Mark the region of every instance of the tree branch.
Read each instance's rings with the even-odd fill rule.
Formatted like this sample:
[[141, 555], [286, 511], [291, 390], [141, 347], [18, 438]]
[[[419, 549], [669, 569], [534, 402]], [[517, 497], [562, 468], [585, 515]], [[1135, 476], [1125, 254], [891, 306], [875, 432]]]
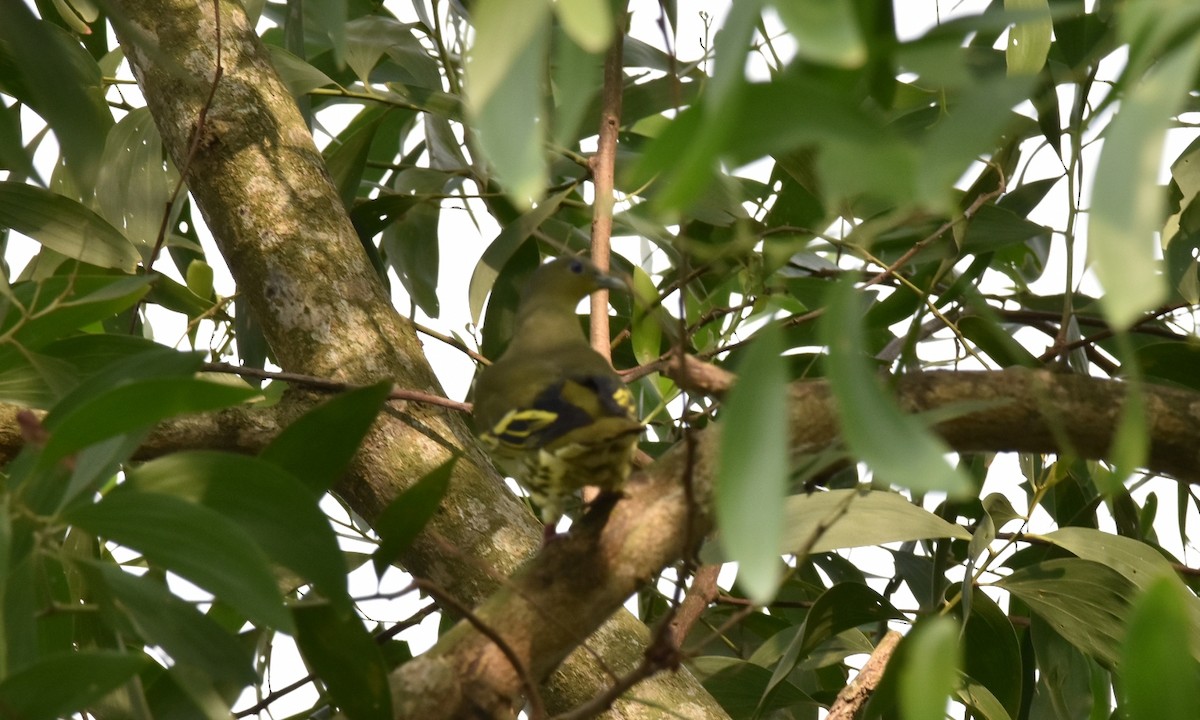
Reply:
[[902, 636], [895, 630], [887, 632], [878, 644], [869, 659], [852, 682], [841, 690], [831, 708], [826, 720], [853, 720], [870, 698], [882, 677], [887, 665]]
[[[686, 449], [681, 443], [632, 480], [607, 520], [586, 516], [566, 538], [548, 548], [518, 571], [510, 583], [476, 610], [476, 615], [506, 637], [534, 677], [544, 677], [567, 652], [652, 577], [683, 556], [689, 506], [680, 480], [686, 461]], [[1089, 459], [1105, 457], [1129, 387], [1124, 382], [1022, 369], [997, 372], [936, 372], [899, 378], [896, 390], [901, 405], [911, 413], [962, 411], [934, 428], [958, 451], [1070, 452]], [[420, 677], [422, 662], [445, 667], [457, 679], [449, 695], [463, 697], [463, 705], [448, 706], [430, 719], [464, 716], [483, 708], [512, 707], [518, 700], [521, 684], [492, 643], [461, 622], [430, 651], [397, 672], [397, 691], [402, 694], [411, 674]], [[1148, 469], [1190, 482], [1200, 480], [1200, 427], [1189, 420], [1200, 406], [1200, 394], [1167, 387], [1145, 386], [1146, 424], [1151, 437]], [[838, 441], [837, 409], [827, 384], [821, 380], [796, 383], [791, 387], [791, 445], [797, 453], [815, 453]], [[707, 533], [713, 524], [709, 510], [719, 424], [697, 434], [694, 471], [695, 504], [691, 521], [696, 532]], [[562, 612], [557, 625], [548, 625], [537, 608], [554, 608]]]
[[[603, 87], [601, 97], [601, 119], [597, 152], [589, 160], [595, 193], [591, 231], [591, 257], [600, 269], [607, 271], [610, 266], [612, 224], [613, 220], [615, 163], [618, 131], [619, 133], [624, 80], [623, 65], [623, 7], [617, 14], [617, 27], [611, 44], [605, 56]], [[608, 290], [600, 290], [591, 296], [590, 332], [592, 346], [606, 358], [611, 359], [611, 342], [608, 315]]]

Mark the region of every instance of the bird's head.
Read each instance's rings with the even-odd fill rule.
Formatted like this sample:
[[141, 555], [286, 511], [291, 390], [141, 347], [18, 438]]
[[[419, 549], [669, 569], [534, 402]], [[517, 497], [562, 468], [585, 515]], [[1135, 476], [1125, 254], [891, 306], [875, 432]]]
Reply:
[[588, 259], [581, 257], [563, 257], [542, 265], [533, 273], [526, 287], [522, 300], [526, 301], [535, 297], [553, 298], [554, 302], [569, 305], [572, 310], [578, 301], [598, 289], [628, 290], [628, 284], [617, 276], [603, 271]]

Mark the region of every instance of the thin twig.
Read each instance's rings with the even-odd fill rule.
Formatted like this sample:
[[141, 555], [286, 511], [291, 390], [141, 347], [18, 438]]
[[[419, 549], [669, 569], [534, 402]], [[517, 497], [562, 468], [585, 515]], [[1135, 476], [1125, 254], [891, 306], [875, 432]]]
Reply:
[[438, 586], [426, 580], [417, 579], [413, 581], [441, 605], [464, 619], [481, 634], [493, 642], [510, 663], [524, 688], [529, 708], [528, 714], [531, 720], [543, 720], [545, 713], [544, 705], [536, 686], [519, 657], [503, 637], [479, 618], [467, 607], [446, 593]]
[[945, 233], [961, 222], [969, 219], [986, 203], [1001, 196], [1006, 190], [1006, 182], [1002, 173], [997, 188], [989, 192], [979, 195], [961, 215], [953, 219], [946, 221], [928, 236], [917, 242], [896, 260], [879, 273], [864, 283], [863, 287], [869, 287], [882, 282], [895, 274], [898, 269], [908, 263], [912, 258]]
[[[315, 675], [309, 674], [292, 683], [263, 697], [258, 703], [235, 714], [236, 718], [246, 717], [260, 712], [267, 709], [272, 703], [297, 690], [315, 679]], [[392, 638], [407, 629], [422, 622], [426, 617], [438, 610], [437, 605], [431, 604], [422, 608], [408, 618], [395, 624], [383, 631], [375, 635], [376, 642], [381, 644]]]
[[384, 630], [376, 634], [374, 638], [377, 643], [381, 644], [391, 639], [402, 632], [424, 621], [424, 619], [435, 612], [440, 608], [435, 604], [432, 603], [425, 606], [408, 618], [402, 621], [396, 623]]
[[[619, 24], [605, 57], [603, 86], [601, 98], [601, 116], [597, 151], [589, 160], [595, 194], [591, 231], [591, 259], [602, 271], [609, 271], [613, 219], [616, 148], [621, 116], [623, 81], [623, 28]], [[601, 290], [591, 295], [590, 333], [592, 346], [606, 358], [611, 360], [611, 343], [608, 310], [608, 290]], [[623, 8], [616, 16], [623, 20]]]
[[[282, 371], [271, 371], [263, 369], [238, 366], [227, 363], [205, 363], [202, 367], [202, 371], [237, 375], [243, 377], [280, 381], [302, 386], [319, 392], [338, 393], [360, 388], [364, 386], [297, 373]], [[472, 408], [471, 404], [453, 400], [442, 396], [422, 391], [394, 387], [389, 393], [388, 400], [411, 401], [440, 406], [470, 414]]]
[[483, 365], [490, 365], [491, 361], [479, 353], [471, 349], [464, 343], [460, 340], [415, 322], [410, 321], [413, 326], [418, 332], [438, 340], [459, 350], [475, 361]]
[[556, 627], [562, 631], [577, 638], [580, 643], [579, 647], [591, 657], [602, 671], [615, 680], [618, 676], [607, 664], [602, 656], [588, 644], [586, 637], [578, 637], [571, 628], [561, 621], [556, 613], [549, 612], [538, 600], [530, 596], [514, 585], [508, 576], [483, 562], [475, 555], [465, 551], [461, 548], [435, 536], [432, 541], [446, 557], [454, 557], [476, 568], [499, 585], [510, 589], [542, 615], [546, 622]]
[[[1059, 344], [1056, 339], [1055, 344], [1039, 357], [1039, 361], [1046, 363], [1051, 361], [1054, 357], [1063, 355], [1081, 347], [1089, 347], [1103, 340], [1113, 337], [1118, 332], [1110, 327], [1106, 328], [1088, 336], [1075, 341]], [[1159, 309], [1140, 320], [1129, 328], [1128, 332], [1162, 336], [1177, 340], [1184, 340], [1184, 336], [1159, 328], [1140, 328], [1141, 325], [1159, 318], [1163, 315], [1175, 311], [1178, 307], [1168, 306]], [[1083, 324], [1083, 318], [1076, 316], [1076, 323]]]
[[234, 714], [235, 718], [247, 717], [258, 713], [264, 710], [277, 700], [299, 689], [314, 680], [314, 675], [306, 675], [284, 687], [272, 692], [265, 696], [256, 704], [244, 710], [238, 712]]
[[719, 591], [717, 581], [721, 566], [717, 564], [702, 565], [694, 574], [692, 582], [669, 625], [672, 641], [676, 647], [681, 647], [688, 634], [705, 609], [717, 598]]

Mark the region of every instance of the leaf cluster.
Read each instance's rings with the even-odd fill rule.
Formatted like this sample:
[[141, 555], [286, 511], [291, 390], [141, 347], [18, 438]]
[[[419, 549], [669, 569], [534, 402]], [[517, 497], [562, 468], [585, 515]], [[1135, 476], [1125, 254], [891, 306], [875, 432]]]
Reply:
[[[635, 292], [613, 298], [613, 364], [630, 371], [654, 456], [708, 424], [724, 428], [714, 505], [718, 531], [699, 553], [705, 563], [738, 563], [681, 649], [688, 667], [730, 717], [813, 718], [832, 705], [889, 626], [908, 629], [862, 716], [942, 718], [948, 701], [975, 718], [1196, 717], [1200, 704], [1195, 573], [1162, 537], [1172, 518], [1183, 549], [1194, 540], [1196, 497], [1189, 485], [1146, 474], [1148, 435], [1139, 388], [1154, 382], [1200, 392], [1193, 330], [1199, 283], [1195, 132], [1169, 147], [1170, 176], [1158, 177], [1165, 141], [1189, 132], [1197, 94], [1200, 12], [1187, 3], [1038, 0], [984, 3], [911, 35], [901, 31], [901, 2], [736, 1], [693, 58], [673, 52], [686, 8], [643, 8], [672, 40], [630, 33], [624, 40], [614, 233], [637, 250], [611, 258]], [[0, 392], [13, 428], [0, 505], [0, 715], [35, 718], [70, 714], [222, 717], [248, 687], [270, 705], [264, 673], [274, 633], [292, 634], [327, 704], [355, 718], [391, 716], [388, 673], [411, 653], [357, 614], [345, 577], [366, 557], [346, 552], [319, 503], [343, 474], [391, 388], [357, 388], [308, 410], [254, 456], [198, 447], [151, 458], [138, 454], [153, 428], [270, 407], [283, 390], [204, 376], [202, 361], [237, 355], [245, 366], [263, 368], [271, 355], [244, 299], [219, 296], [191, 206], [148, 108], [137, 107], [105, 23], [134, 36], [114, 2], [0, 2], [0, 237], [36, 240], [36, 255], [17, 273], [8, 266], [0, 306]], [[602, 114], [603, 54], [632, 16], [603, 2], [415, 3], [410, 18], [361, 0], [257, 4], [271, 58], [312, 128], [332, 127], [323, 160], [381, 284], [409, 299], [408, 315], [438, 320], [464, 301], [482, 336], [449, 338], [496, 358], [509, 335], [519, 287], [544, 257], [586, 249], [592, 217], [592, 142]], [[1105, 459], [1058, 455], [953, 454], [932, 429], [971, 415], [973, 405], [930, 417], [908, 415], [887, 389], [893, 375], [942, 368], [995, 370], [1018, 366], [1124, 380], [1130, 400], [1112, 411], [1113, 447]], [[406, 550], [445, 494], [453, 460], [418, 482], [375, 520], [379, 574]], [[830, 449], [791, 446], [788, 385], [824, 379], [837, 403], [842, 438]], [[740, 378], [723, 398], [691, 393], [664, 370], [666, 358], [682, 352], [715, 362]], [[473, 267], [438, 233], [464, 213], [489, 239]], [[664, 581], [639, 593], [640, 617], [651, 625], [682, 595]], [[152, 342], [151, 312], [182, 318], [188, 353]], [[451, 273], [466, 282], [466, 298], [450, 298], [438, 280]], [[157, 247], [168, 251], [171, 273], [151, 272]], [[1074, 421], [1047, 408], [1060, 440]], [[34, 156], [58, 152], [47, 178]]]

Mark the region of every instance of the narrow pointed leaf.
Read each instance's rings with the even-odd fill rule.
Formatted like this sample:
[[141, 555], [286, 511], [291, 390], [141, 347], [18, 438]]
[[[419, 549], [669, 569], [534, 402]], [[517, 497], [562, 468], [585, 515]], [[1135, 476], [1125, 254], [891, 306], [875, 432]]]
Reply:
[[385, 720], [393, 717], [387, 669], [379, 646], [363, 627], [361, 619], [353, 612], [342, 612], [332, 606], [321, 604], [306, 604], [292, 608], [297, 631], [296, 640], [307, 663], [326, 686], [333, 701], [350, 720]]
[[405, 551], [436, 511], [448, 488], [452, 473], [459, 456], [455, 455], [427, 474], [403, 492], [385, 509], [376, 522], [374, 528], [381, 538], [380, 544], [372, 557], [377, 574], [382, 575], [385, 569]]
[[8, 181], [0, 183], [0, 227], [7, 227], [30, 237], [49, 248], [66, 256], [95, 266], [131, 271], [137, 266], [140, 256], [135, 246], [117, 229], [93, 211], [76, 201], [50, 191], [22, 183]]
[[345, 562], [327, 518], [319, 508], [318, 497], [290, 474], [260, 459], [212, 451], [191, 451], [173, 454], [154, 460], [130, 472], [129, 486], [141, 491], [165, 493], [186, 499], [216, 511], [242, 528], [272, 560], [293, 571], [305, 580], [313, 582], [327, 599], [348, 605]]
[[1085, 654], [1090, 655], [1106, 667], [1114, 667], [1118, 659], [1118, 649], [1125, 635], [1125, 622], [1131, 602], [1136, 593], [1134, 586], [1120, 574], [1101, 564], [1075, 558], [1066, 558], [1046, 561], [1022, 568], [999, 580], [996, 585], [1011, 592], [1048, 623], [1055, 631]]
[[[89, 562], [83, 566], [94, 582], [102, 583], [110, 594], [101, 599], [101, 605], [110, 616], [110, 623], [129, 622], [148, 644], [159, 646], [169, 654], [176, 663], [183, 663], [220, 681], [247, 684], [254, 683], [256, 676], [252, 663], [252, 652], [214, 620], [198, 611], [194, 604], [183, 600], [170, 592], [165, 586], [148, 578], [130, 574], [109, 563]], [[125, 618], [112, 617], [118, 613]]]
[[786, 495], [789, 472], [786, 363], [782, 356], [782, 334], [777, 325], [769, 325], [759, 332], [738, 371], [739, 379], [729, 394], [721, 413], [720, 449], [715, 490], [715, 508], [721, 546], [730, 559], [739, 563], [738, 582], [754, 602], [765, 604], [775, 595], [780, 577], [779, 547], [783, 531], [783, 502]]
[[388, 381], [345, 392], [326, 401], [289, 425], [261, 452], [260, 457], [291, 473], [316, 494], [324, 493], [338, 480], [354, 456], [393, 386]]
[[937, 616], [921, 622], [904, 641], [909, 646], [903, 666], [899, 670], [899, 696], [901, 715], [906, 720], [941, 720], [945, 719], [948, 698], [956, 686], [958, 678], [958, 626], [951, 618]]
[[101, 395], [76, 408], [68, 416], [57, 415], [49, 440], [44, 449], [43, 463], [51, 463], [102, 439], [146, 428], [167, 418], [225, 408], [249, 400], [259, 393], [253, 389], [189, 378], [159, 378], [122, 386]]
[[884, 480], [919, 492], [942, 491], [954, 497], [966, 497], [974, 487], [968, 476], [947, 461], [948, 446], [925, 427], [918, 418], [905, 414], [887, 394], [866, 357], [861, 335], [862, 318], [853, 285], [841, 283], [834, 289], [822, 327], [822, 339], [829, 346], [828, 379], [838, 403], [843, 436], [852, 453], [866, 464]]
[[1105, 134], [1106, 139], [1098, 162], [1090, 207], [1088, 250], [1093, 269], [1105, 291], [1101, 298], [1101, 306], [1110, 322], [1117, 327], [1126, 327], [1147, 310], [1158, 304], [1165, 297], [1166, 289], [1155, 254], [1155, 234], [1161, 227], [1165, 197], [1157, 181], [1166, 133], [1174, 113], [1187, 96], [1194, 68], [1200, 63], [1200, 37], [1194, 37], [1161, 59], [1142, 81], [1131, 84], [1123, 98], [1118, 112]]
[[142, 553], [149, 561], [178, 574], [212, 593], [244, 614], [249, 620], [286, 631], [291, 631], [291, 621], [265, 556], [250, 536], [239, 526], [215, 511], [166, 494], [117, 488], [98, 503], [69, 512], [66, 519], [93, 534], [113, 541]]
[[92, 650], [46, 657], [0, 681], [0, 715], [13, 718], [49, 719], [68, 716], [87, 707], [121, 685], [149, 663], [144, 655]]
[[1123, 653], [1123, 685], [1128, 701], [1122, 705], [1130, 720], [1189, 720], [1200, 716], [1200, 664], [1195, 659], [1195, 648], [1198, 628], [1189, 615], [1187, 603], [1195, 597], [1165, 577], [1159, 577], [1134, 603]]

